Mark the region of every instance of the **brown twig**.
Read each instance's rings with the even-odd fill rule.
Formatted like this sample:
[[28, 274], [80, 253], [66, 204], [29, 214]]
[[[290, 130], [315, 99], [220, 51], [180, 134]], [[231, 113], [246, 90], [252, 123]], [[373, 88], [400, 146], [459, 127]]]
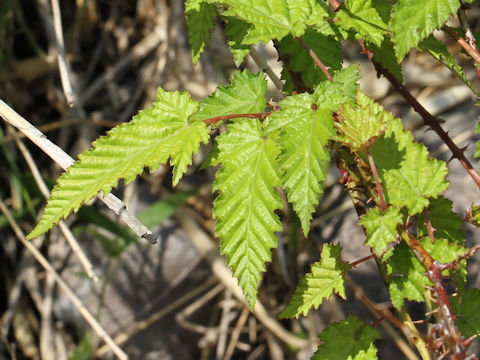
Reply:
[[258, 113], [238, 114], [232, 114], [221, 116], [210, 118], [204, 120], [202, 121], [206, 124], [215, 124], [219, 122], [219, 121], [228, 120], [236, 118], [253, 118], [264, 119], [269, 116], [272, 112], [266, 112], [264, 113]]

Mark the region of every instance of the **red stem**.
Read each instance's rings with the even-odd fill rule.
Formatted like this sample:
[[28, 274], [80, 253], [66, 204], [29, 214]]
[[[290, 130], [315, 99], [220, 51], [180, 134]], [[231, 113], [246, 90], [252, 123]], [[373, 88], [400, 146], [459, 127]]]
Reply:
[[219, 122], [219, 121], [228, 120], [236, 118], [253, 118], [264, 119], [272, 113], [272, 111], [269, 112], [261, 113], [234, 114], [232, 114], [221, 116], [210, 118], [204, 120], [202, 121], [206, 124], [215, 124]]

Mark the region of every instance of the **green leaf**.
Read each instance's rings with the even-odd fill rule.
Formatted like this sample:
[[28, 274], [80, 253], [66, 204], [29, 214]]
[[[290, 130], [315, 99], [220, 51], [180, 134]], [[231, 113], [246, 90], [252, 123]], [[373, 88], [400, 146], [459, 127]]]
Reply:
[[340, 27], [346, 30], [352, 30], [356, 32], [356, 39], [365, 39], [378, 46], [381, 46], [385, 34], [389, 32], [388, 26], [384, 20], [385, 16], [382, 17], [385, 11], [389, 12], [389, 5], [387, 2], [379, 0], [375, 1], [369, 0], [347, 0], [336, 14], [336, 18]]
[[475, 335], [480, 336], [480, 313], [478, 310], [478, 304], [480, 304], [480, 290], [475, 288], [464, 291], [466, 292], [460, 297], [451, 297], [450, 300], [453, 312], [459, 316], [456, 319], [456, 323], [462, 335], [467, 338]]
[[204, 2], [204, 0], [187, 0], [185, 6], [185, 15], [188, 32], [188, 40], [191, 48], [193, 63], [197, 63], [199, 57], [203, 50], [206, 43], [210, 36], [210, 32], [215, 26], [213, 19], [217, 14], [215, 5]]
[[263, 112], [266, 105], [266, 100], [264, 96], [267, 88], [267, 84], [264, 74], [261, 72], [253, 74], [247, 70], [235, 72], [230, 85], [218, 87], [213, 94], [206, 98], [201, 102], [199, 111], [192, 115], [191, 119], [195, 121], [232, 114], [239, 114]]
[[226, 22], [225, 29], [225, 33], [228, 39], [228, 44], [232, 53], [234, 60], [235, 65], [239, 67], [243, 61], [245, 57], [250, 51], [250, 46], [242, 43], [245, 36], [252, 25], [241, 20], [237, 19], [233, 17], [223, 17]]
[[379, 333], [372, 327], [365, 324], [360, 320], [353, 316], [348, 316], [346, 319], [340, 322], [330, 324], [320, 335], [320, 338], [323, 343], [313, 355], [312, 360], [366, 360], [377, 359], [377, 350], [373, 342], [380, 337]]
[[383, 68], [387, 70], [395, 76], [400, 83], [404, 82], [403, 81], [403, 77], [401, 65], [399, 64], [395, 55], [394, 46], [390, 38], [385, 36], [381, 46], [376, 46], [375, 44], [368, 42], [366, 43], [366, 47], [372, 51], [374, 55], [373, 59], [382, 65]]
[[341, 260], [341, 245], [336, 245], [324, 244], [319, 262], [312, 264], [310, 273], [303, 278], [301, 283], [297, 288], [287, 308], [280, 314], [280, 318], [285, 318], [298, 317], [303, 314], [305, 317], [312, 307], [316, 309], [321, 305], [324, 299], [328, 299], [333, 293], [339, 294], [342, 298], [346, 299], [344, 279], [344, 273], [351, 268], [349, 264]]
[[397, 232], [396, 227], [402, 223], [402, 217], [399, 210], [396, 208], [388, 208], [384, 214], [381, 214], [379, 208], [373, 208], [368, 210], [368, 212], [360, 218], [359, 224], [365, 227], [367, 232], [367, 238], [366, 245], [371, 247], [376, 255], [380, 257], [387, 251], [389, 243], [397, 242]]
[[398, 60], [401, 61], [411, 48], [417, 46], [421, 40], [426, 38], [436, 29], [440, 28], [448, 19], [452, 15], [456, 14], [461, 4], [459, 0], [400, 0], [394, 5], [391, 23], [391, 27], [393, 34], [392, 38]]
[[393, 254], [387, 263], [387, 271], [392, 280], [389, 289], [392, 305], [396, 308], [400, 310], [404, 303], [404, 299], [421, 302], [425, 301], [424, 294], [426, 290], [426, 286], [431, 286], [431, 283], [425, 275], [425, 269], [415, 256], [406, 243], [402, 242], [394, 248]]
[[174, 166], [173, 173], [173, 185], [178, 182], [192, 161], [192, 155], [198, 151], [201, 142], [206, 143], [209, 139], [208, 129], [204, 123], [200, 121], [194, 122], [189, 120], [189, 116], [197, 110], [198, 104], [190, 98], [189, 93], [171, 92], [166, 92], [159, 87], [157, 94], [157, 98], [152, 107], [141, 111], [130, 122], [116, 127], [109, 131], [107, 135], [100, 138], [93, 142], [93, 148], [86, 151], [79, 155], [79, 160], [69, 168], [67, 172], [59, 178], [57, 184], [53, 190], [41, 220], [35, 229], [28, 235], [29, 239], [41, 235], [72, 211], [77, 211], [82, 204], [89, 200], [101, 191], [106, 195], [117, 184], [119, 179], [123, 178], [127, 184], [143, 171], [144, 167], [148, 167], [153, 171], [170, 159], [170, 164]]
[[389, 113], [385, 112], [383, 108], [379, 104], [368, 98], [363, 92], [358, 91], [356, 105], [346, 104], [342, 107], [343, 121], [336, 123], [336, 127], [341, 134], [335, 139], [348, 145], [355, 151], [361, 150], [369, 147], [372, 138], [375, 138], [383, 133], [386, 124], [393, 116]]
[[227, 132], [222, 134], [217, 138], [219, 153], [215, 163], [222, 163], [221, 169], [217, 172], [214, 184], [214, 191], [218, 191], [219, 195], [214, 202], [213, 216], [217, 221], [216, 233], [221, 239], [220, 247], [221, 253], [228, 256], [228, 265], [232, 267], [233, 273], [237, 278], [250, 306], [254, 307], [258, 287], [261, 276], [261, 272], [265, 271], [265, 263], [271, 260], [271, 248], [277, 247], [277, 239], [274, 232], [282, 229], [278, 216], [273, 212], [282, 206], [281, 198], [273, 189], [281, 184], [280, 176], [277, 164], [277, 158], [280, 151], [278, 145], [271, 139], [266, 136], [258, 119], [246, 119], [241, 122], [230, 124]]
[[445, 178], [448, 172], [446, 164], [442, 161], [434, 159], [428, 159], [428, 152], [424, 145], [418, 144], [411, 144], [406, 153], [405, 158], [400, 164], [400, 168], [384, 171], [384, 176], [387, 188], [389, 200], [392, 204], [400, 207], [405, 206], [409, 209], [410, 215], [414, 215], [422, 211], [429, 203], [428, 197], [435, 197], [444, 191], [448, 186], [448, 182]]
[[274, 112], [269, 118], [267, 124], [267, 132], [276, 129], [282, 129], [281, 135], [278, 141], [283, 150], [280, 159], [280, 166], [284, 173], [282, 178], [283, 186], [287, 191], [288, 199], [292, 204], [301, 222], [304, 235], [308, 234], [312, 214], [318, 204], [320, 194], [324, 191], [319, 182], [324, 182], [328, 168], [330, 155], [325, 146], [334, 133], [332, 113], [327, 109], [312, 110], [313, 96], [309, 94], [301, 94], [290, 96], [279, 103], [281, 110]]
[[[462, 228], [462, 220], [457, 213], [454, 212], [452, 208], [452, 201], [441, 196], [437, 199], [432, 199], [429, 207], [427, 210], [430, 221], [435, 230], [434, 235], [436, 239], [441, 238], [446, 239], [450, 242], [462, 246], [465, 242], [465, 233]], [[425, 217], [423, 213], [419, 214], [417, 219], [418, 229], [418, 237], [429, 235], [425, 224]]]
[[[392, 281], [389, 288], [392, 303], [395, 308], [400, 309], [403, 305], [404, 298], [410, 300], [421, 302], [425, 301], [424, 294], [427, 286], [431, 286], [431, 283], [425, 274], [426, 270], [423, 265], [419, 262], [415, 255], [409, 248], [406, 243], [402, 242], [395, 247], [392, 256], [387, 264], [387, 271], [392, 277]], [[431, 256], [437, 261], [443, 263], [452, 261], [465, 253], [466, 249], [455, 244], [451, 244], [445, 239], [438, 239], [432, 243], [430, 238], [419, 239], [420, 243]], [[466, 260], [460, 261], [461, 272], [466, 273]]]
[[372, 146], [370, 150], [375, 162], [384, 190], [384, 194], [388, 202], [398, 207], [408, 207], [410, 215], [417, 214], [429, 205], [429, 198], [435, 198], [448, 187], [448, 182], [445, 178], [448, 171], [446, 164], [442, 161], [428, 158], [428, 152], [425, 146], [414, 142], [411, 133], [403, 130], [403, 126], [400, 120], [385, 114], [390, 119], [386, 125], [385, 132]]
[[[314, 61], [306, 49], [302, 45], [300, 41], [290, 36], [286, 36], [279, 44], [278, 48], [279, 54], [282, 59], [288, 58], [289, 65], [292, 70], [299, 73], [307, 87], [312, 88], [317, 85], [322, 81], [327, 80], [322, 71], [314, 65]], [[342, 52], [340, 46], [340, 42], [331, 36], [326, 36], [312, 29], [307, 29], [305, 33], [301, 38], [313, 51], [328, 68], [332, 70], [338, 70], [342, 68]], [[283, 67], [283, 72], [287, 71], [287, 67]]]
[[317, 22], [321, 22], [322, 18], [328, 16], [328, 9], [327, 5], [315, 0], [232, 0], [228, 1], [225, 0], [217, 2], [230, 5], [223, 15], [237, 18], [253, 25], [248, 31], [242, 42], [246, 45], [255, 44], [261, 41], [265, 43], [271, 40], [280, 40], [288, 34], [295, 36], [302, 36], [307, 26]]
[[280, 157], [280, 166], [283, 171], [282, 183], [287, 192], [288, 199], [293, 205], [294, 209], [300, 220], [304, 234], [308, 234], [312, 214], [318, 204], [324, 186], [318, 185], [324, 181], [328, 167], [329, 152], [326, 148], [328, 140], [334, 135], [333, 122], [331, 111], [336, 111], [343, 103], [352, 101], [357, 87], [358, 67], [352, 66], [336, 73], [332, 81], [322, 82], [315, 90], [314, 94], [300, 94], [288, 97], [279, 103], [281, 109], [275, 112], [266, 119], [266, 133], [280, 132], [278, 141], [282, 148], [282, 153]]
[[455, 58], [452, 54], [448, 52], [447, 47], [441, 42], [431, 35], [431, 36], [421, 42], [418, 47], [421, 51], [428, 52], [434, 58], [441, 63], [446, 66], [462, 81], [474, 92], [474, 94], [480, 97], [480, 94], [470, 81], [466, 75], [463, 71], [462, 67], [456, 63]]

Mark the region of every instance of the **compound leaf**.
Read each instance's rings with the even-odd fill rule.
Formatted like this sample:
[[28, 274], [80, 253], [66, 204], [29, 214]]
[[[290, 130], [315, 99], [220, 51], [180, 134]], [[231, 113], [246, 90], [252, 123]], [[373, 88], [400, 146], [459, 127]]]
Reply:
[[302, 280], [301, 284], [297, 287], [289, 304], [285, 310], [280, 315], [281, 318], [299, 317], [302, 313], [305, 317], [312, 308], [317, 308], [322, 304], [323, 300], [328, 298], [334, 293], [338, 293], [341, 297], [346, 298], [344, 280], [344, 273], [350, 269], [350, 265], [342, 261], [341, 256], [341, 245], [336, 245], [324, 244], [322, 250], [320, 262], [314, 263], [311, 267], [311, 273], [307, 274]]
[[185, 15], [188, 32], [188, 39], [191, 49], [193, 63], [197, 63], [198, 60], [210, 35], [210, 32], [215, 26], [213, 19], [217, 14], [215, 5], [207, 3], [202, 0], [187, 0], [185, 7]]
[[198, 112], [191, 116], [193, 120], [204, 120], [210, 118], [232, 114], [237, 114], [263, 112], [266, 105], [266, 100], [264, 96], [267, 88], [267, 83], [262, 72], [254, 74], [247, 70], [235, 72], [230, 85], [218, 87], [213, 94], [203, 100], [200, 104], [200, 108]]
[[402, 223], [402, 217], [399, 210], [396, 208], [388, 208], [384, 214], [381, 214], [379, 208], [373, 208], [360, 218], [359, 224], [364, 226], [367, 232], [367, 239], [366, 244], [372, 248], [377, 256], [381, 256], [388, 250], [388, 244], [397, 241], [396, 236], [397, 232], [396, 227]]
[[417, 46], [421, 40], [426, 38], [436, 29], [440, 27], [447, 21], [449, 17], [457, 12], [461, 4], [459, 0], [399, 0], [394, 6], [390, 25], [393, 32], [393, 41], [398, 61], [401, 61], [411, 48]]
[[227, 132], [220, 135], [217, 139], [219, 154], [215, 160], [215, 164], [221, 163], [221, 169], [217, 172], [213, 190], [220, 192], [214, 203], [213, 217], [217, 220], [216, 234], [221, 238], [221, 253], [227, 255], [228, 261], [251, 307], [254, 307], [258, 287], [262, 272], [265, 271], [265, 263], [271, 260], [271, 248], [277, 247], [277, 240], [274, 232], [282, 229], [278, 216], [273, 212], [282, 206], [282, 201], [273, 188], [281, 184], [280, 175], [277, 166], [277, 157], [280, 151], [278, 145], [264, 134], [261, 123], [258, 119], [246, 119], [241, 122], [230, 124]]
[[356, 317], [349, 315], [346, 319], [340, 322], [330, 324], [320, 335], [320, 339], [323, 343], [314, 354], [312, 360], [364, 360], [377, 359], [377, 350], [374, 344], [375, 339], [380, 338], [380, 334], [372, 327], [367, 325]]
[[41, 220], [35, 229], [28, 235], [30, 239], [44, 233], [60, 220], [89, 200], [101, 191], [107, 195], [122, 177], [126, 183], [131, 181], [147, 167], [153, 171], [170, 159], [170, 164], [174, 166], [173, 173], [173, 184], [178, 182], [192, 161], [192, 155], [198, 151], [201, 142], [206, 143], [209, 139], [208, 129], [204, 123], [191, 121], [188, 117], [198, 109], [198, 103], [190, 98], [189, 93], [173, 92], [166, 92], [159, 87], [157, 94], [157, 98], [152, 107], [141, 111], [130, 122], [116, 127], [109, 131], [107, 135], [100, 138], [93, 142], [93, 147], [79, 155], [79, 160], [75, 163], [58, 179], [57, 184], [53, 190]]

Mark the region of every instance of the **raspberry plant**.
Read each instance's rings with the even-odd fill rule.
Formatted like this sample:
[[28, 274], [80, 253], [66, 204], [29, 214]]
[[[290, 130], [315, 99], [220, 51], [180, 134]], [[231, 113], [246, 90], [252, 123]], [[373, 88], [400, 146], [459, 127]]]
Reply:
[[[219, 87], [212, 95], [197, 103], [186, 92], [167, 92], [160, 88], [151, 107], [141, 111], [128, 123], [119, 126], [94, 142], [58, 180], [41, 220], [28, 238], [39, 236], [101, 191], [106, 194], [122, 179], [129, 183], [148, 166], [152, 171], [169, 162], [173, 169], [173, 186], [179, 182], [202, 143], [214, 142], [207, 164], [219, 167], [212, 187], [216, 197], [212, 211], [221, 248], [250, 305], [254, 307], [260, 282], [282, 226], [278, 211], [284, 206], [279, 192], [284, 191], [300, 221], [304, 235], [308, 236], [311, 220], [323, 191], [323, 185], [332, 153], [336, 154], [342, 182], [349, 193], [366, 234], [365, 244], [370, 247], [389, 292], [392, 308], [384, 313], [385, 318], [402, 331], [423, 359], [440, 358], [464, 359], [471, 341], [480, 333], [480, 319], [476, 312], [480, 299], [480, 290], [465, 288], [466, 261], [478, 248], [467, 249], [461, 219], [452, 209], [452, 201], [442, 196], [448, 185], [446, 163], [430, 157], [427, 148], [404, 129], [402, 122], [358, 89], [359, 66], [343, 67], [341, 40], [357, 41], [380, 75], [385, 77], [423, 119], [425, 126], [437, 133], [479, 187], [480, 177], [468, 160], [442, 128], [439, 121], [424, 109], [402, 84], [401, 62], [412, 48], [428, 53], [447, 67], [477, 95], [476, 90], [443, 42], [432, 35], [435, 29], [441, 30], [461, 44], [478, 68], [480, 56], [465, 16], [464, 4], [457, 0], [353, 0], [324, 2], [319, 0], [187, 0], [185, 10], [193, 61], [198, 60], [216, 23], [222, 22], [236, 66], [240, 66], [252, 45], [272, 41], [283, 64], [283, 99], [277, 103], [265, 99], [267, 84], [265, 75], [244, 70], [235, 72], [229, 85]], [[354, 265], [342, 261], [342, 246], [325, 244], [318, 262], [313, 264], [280, 317], [285, 318], [304, 316], [334, 294], [345, 298], [347, 275]], [[322, 343], [314, 355], [314, 359], [376, 359], [375, 341], [380, 335], [373, 327], [350, 315], [343, 321], [332, 324], [319, 336]], [[421, 335], [405, 310], [405, 300], [426, 302], [434, 324], [428, 334]], [[473, 204], [464, 220], [478, 225], [479, 209]], [[452, 29], [445, 23], [456, 15], [461, 27]], [[452, 280], [455, 290], [446, 292], [445, 280]]]

